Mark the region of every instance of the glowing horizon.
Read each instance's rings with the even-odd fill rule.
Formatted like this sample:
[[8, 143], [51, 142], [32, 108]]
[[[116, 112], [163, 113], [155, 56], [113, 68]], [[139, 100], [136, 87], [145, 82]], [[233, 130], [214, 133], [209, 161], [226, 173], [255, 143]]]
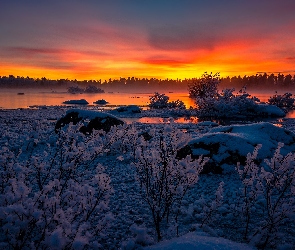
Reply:
[[[191, 0], [132, 1], [134, 0], [103, 2], [86, 1], [82, 4], [78, 1], [54, 1], [50, 4], [33, 0], [26, 4], [21, 1], [13, 4], [9, 0], [5, 0], [0, 11], [0, 75], [27, 76], [37, 78], [45, 77], [51, 79], [104, 80], [126, 77], [170, 79], [181, 79], [199, 77], [205, 72], [220, 72], [221, 77], [243, 75], [254, 75], [258, 72], [270, 72], [295, 73], [295, 35], [290, 32], [295, 26], [294, 13], [295, 3], [290, 0], [279, 3], [275, 0], [255, 2], [251, 1], [238, 3], [231, 1], [224, 3], [214, 0], [205, 3]], [[278, 13], [275, 21], [270, 13]]]

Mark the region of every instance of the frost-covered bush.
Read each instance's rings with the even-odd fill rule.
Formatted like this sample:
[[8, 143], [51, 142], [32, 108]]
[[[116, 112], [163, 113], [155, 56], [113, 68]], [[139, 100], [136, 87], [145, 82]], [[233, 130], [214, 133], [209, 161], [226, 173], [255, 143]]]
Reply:
[[178, 99], [176, 101], [172, 101], [168, 103], [168, 108], [175, 109], [185, 109], [186, 107], [183, 102], [184, 101], [182, 101]]
[[213, 75], [212, 72], [209, 75], [206, 71], [199, 80], [198, 78], [194, 83], [193, 83], [188, 86], [189, 92], [189, 96], [192, 98], [199, 98], [203, 99], [208, 97], [213, 98], [217, 96], [218, 90], [218, 86], [220, 83], [220, 77], [219, 73], [217, 73]]
[[245, 91], [245, 87], [242, 88], [237, 95], [233, 94], [235, 89], [225, 89], [220, 92], [218, 90], [218, 86], [220, 82], [219, 74], [214, 75], [205, 73], [203, 76], [194, 83], [189, 86], [189, 94], [190, 98], [194, 98], [197, 108], [198, 113], [197, 116], [200, 117], [227, 118], [245, 117], [278, 116], [284, 116], [282, 110], [277, 108], [264, 106], [259, 104], [260, 100], [256, 97], [252, 97], [247, 93]]
[[281, 95], [276, 94], [271, 97], [268, 99], [268, 103], [272, 105], [275, 105], [281, 108], [291, 109], [294, 108], [294, 103], [295, 99], [293, 98], [291, 93], [283, 93], [285, 94]]
[[147, 232], [147, 228], [144, 226], [143, 225], [139, 226], [135, 224], [133, 224], [130, 228], [130, 230], [134, 236], [133, 238], [126, 241], [122, 242], [121, 249], [125, 250], [129, 250], [140, 249], [144, 246], [150, 245], [155, 242], [154, 241]]
[[168, 226], [172, 213], [176, 224], [177, 222], [180, 206], [184, 196], [190, 187], [198, 181], [199, 174], [203, 168], [208, 159], [204, 159], [201, 157], [197, 160], [192, 160], [190, 156], [180, 159], [177, 155], [178, 150], [185, 146], [190, 139], [188, 135], [178, 130], [171, 124], [167, 124], [162, 131], [154, 131], [151, 140], [145, 140], [141, 137], [142, 141], [135, 151], [135, 156], [134, 165], [136, 169], [136, 175], [141, 188], [141, 193], [143, 200], [147, 203], [152, 215], [155, 229], [158, 241], [162, 239], [163, 227]]
[[33, 143], [28, 147], [11, 150], [8, 146], [2, 146], [0, 150], [0, 243], [1, 248], [14, 249], [82, 249], [87, 246], [93, 248], [99, 247], [99, 239], [112, 219], [112, 215], [108, 211], [108, 204], [109, 196], [112, 190], [109, 176], [105, 174], [102, 166], [94, 162], [95, 158], [102, 153], [103, 148], [100, 141], [96, 141], [96, 137], [86, 137], [82, 134], [76, 132], [76, 128], [69, 126], [67, 130], [61, 130], [57, 135], [53, 133], [47, 138], [41, 140], [33, 139]]
[[[254, 244], [261, 248], [274, 247], [284, 238], [284, 226], [288, 225], [295, 222], [295, 154], [291, 152], [284, 157], [280, 153], [280, 149], [284, 146], [280, 142], [272, 160], [265, 159], [265, 164], [261, 166], [257, 166], [255, 160], [257, 156], [258, 150], [261, 146], [256, 147], [253, 154], [248, 154], [245, 167], [238, 164], [237, 169], [243, 184], [242, 193], [243, 201], [240, 207], [245, 219], [245, 232], [244, 237]], [[256, 220], [259, 213], [259, 221]], [[257, 210], [259, 207], [260, 213]]]
[[164, 94], [159, 94], [161, 93], [156, 92], [154, 95], [149, 98], [150, 103], [149, 106], [150, 108], [159, 109], [168, 108], [169, 97]]
[[207, 223], [210, 221], [214, 220], [214, 216], [216, 216], [218, 208], [222, 205], [223, 199], [223, 190], [224, 182], [220, 182], [215, 194], [215, 199], [212, 201], [210, 205], [203, 203], [201, 217], [203, 217], [202, 220], [201, 227], [202, 227]]
[[250, 116], [257, 115], [258, 109], [258, 104], [259, 100], [255, 97], [250, 97], [250, 95], [246, 93], [235, 95], [233, 93], [234, 89], [224, 89], [221, 93], [217, 93], [214, 97], [208, 96], [210, 97], [196, 97], [196, 103], [198, 107], [199, 116], [216, 117], [224, 118], [228, 117], [245, 116]]
[[103, 133], [101, 139], [105, 148], [105, 151], [110, 154], [111, 153], [115, 155], [116, 154], [121, 154], [122, 159], [131, 157], [129, 155], [133, 155], [140, 140], [140, 130], [136, 128], [137, 127], [133, 124], [126, 124], [125, 122], [125, 124], [117, 126], [113, 126], [109, 132], [110, 133]]
[[148, 106], [153, 109], [164, 109], [168, 108], [175, 109], [185, 109], [185, 107], [184, 103], [180, 100], [169, 102], [169, 97], [164, 94], [161, 94], [157, 92], [154, 95], [149, 98], [150, 102], [150, 103]]
[[242, 182], [241, 195], [242, 193], [242, 200], [238, 202], [237, 207], [238, 205], [238, 212], [242, 214], [244, 219], [245, 229], [243, 239], [247, 240], [249, 232], [249, 228], [253, 221], [253, 207], [257, 201], [257, 197], [259, 193], [258, 191], [261, 187], [261, 182], [260, 184], [258, 176], [259, 174], [260, 168], [255, 162], [258, 155], [258, 150], [263, 146], [260, 144], [255, 147], [253, 154], [248, 153], [245, 166], [241, 166], [239, 162], [237, 165], [237, 171]]

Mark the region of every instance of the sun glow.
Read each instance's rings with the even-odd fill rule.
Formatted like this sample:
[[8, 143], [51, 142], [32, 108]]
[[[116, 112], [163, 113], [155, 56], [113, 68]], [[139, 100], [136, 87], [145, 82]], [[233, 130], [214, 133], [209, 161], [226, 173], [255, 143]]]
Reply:
[[[52, 79], [75, 79], [79, 80], [90, 79], [100, 79], [105, 80], [123, 77], [153, 78], [152, 77], [163, 79], [185, 79], [199, 77], [205, 72], [220, 72], [220, 76], [254, 75], [258, 72], [284, 72], [288, 71], [292, 72], [294, 61], [293, 57], [287, 57], [279, 59], [264, 52], [268, 49], [271, 51], [283, 45], [283, 42], [277, 42], [277, 45], [272, 44], [268, 41], [264, 44], [263, 40], [260, 44], [255, 44], [252, 40], [246, 41], [234, 41], [222, 42], [209, 49], [192, 48], [189, 50], [169, 50], [151, 47], [145, 40], [141, 39], [129, 44], [122, 42], [114, 42], [114, 48], [104, 47], [109, 50], [101, 51], [97, 50], [97, 45], [86, 49], [84, 45], [79, 44], [66, 47], [66, 44], [61, 44], [60, 48], [27, 48], [18, 47], [9, 49], [4, 61], [0, 63], [0, 75], [11, 75], [28, 76], [38, 78], [44, 77]], [[263, 52], [259, 51], [263, 48]]]

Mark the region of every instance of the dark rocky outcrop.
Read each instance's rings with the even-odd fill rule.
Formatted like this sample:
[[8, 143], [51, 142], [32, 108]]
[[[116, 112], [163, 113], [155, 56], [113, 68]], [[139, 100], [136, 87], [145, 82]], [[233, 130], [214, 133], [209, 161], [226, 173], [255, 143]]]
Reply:
[[63, 104], [67, 104], [82, 105], [88, 105], [89, 103], [84, 99], [80, 99], [78, 100], [68, 100], [63, 102]]
[[78, 122], [82, 121], [84, 125], [80, 127], [79, 131], [85, 134], [89, 134], [92, 133], [93, 129], [98, 130], [104, 130], [105, 132], [109, 132], [112, 126], [124, 125], [123, 121], [112, 115], [106, 113], [94, 111], [82, 110], [76, 109], [72, 109], [68, 111], [66, 115], [58, 120], [55, 126], [55, 132], [58, 132], [61, 128], [70, 123], [73, 123], [75, 126]]
[[104, 130], [105, 132], [109, 132], [112, 126], [124, 125], [124, 122], [120, 120], [113, 117], [107, 116], [103, 118], [99, 117], [97, 117], [93, 119], [91, 119], [87, 125], [88, 126], [82, 126], [80, 129], [81, 132], [85, 134], [89, 134], [92, 133], [93, 129], [98, 130]]
[[[193, 154], [192, 145], [188, 145], [178, 150], [176, 157], [178, 159], [182, 159], [189, 155], [193, 158], [191, 159], [196, 159], [200, 157], [201, 155], [205, 156], [210, 157], [210, 154], [205, 155], [203, 154], [196, 154], [198, 155]], [[220, 165], [215, 163], [215, 162], [210, 159], [205, 165], [203, 168], [203, 171], [202, 169], [201, 174], [207, 174], [209, 173], [220, 174], [222, 173], [222, 169]], [[196, 147], [200, 149], [201, 149], [201, 145], [197, 146], [198, 145], [193, 145]], [[215, 146], [212, 147], [214, 153], [215, 149], [214, 151]], [[204, 145], [203, 145], [206, 149], [208, 147]], [[208, 146], [210, 147], [209, 144]]]
[[59, 132], [57, 131], [66, 125], [70, 123], [73, 123], [75, 125], [82, 120], [82, 117], [79, 117], [79, 113], [74, 111], [68, 113], [63, 117], [58, 120], [57, 121], [55, 127], [55, 132]]
[[124, 112], [129, 113], [141, 113], [141, 108], [136, 105], [128, 105], [126, 106], [122, 106], [114, 110], [114, 112], [118, 112], [120, 113]]

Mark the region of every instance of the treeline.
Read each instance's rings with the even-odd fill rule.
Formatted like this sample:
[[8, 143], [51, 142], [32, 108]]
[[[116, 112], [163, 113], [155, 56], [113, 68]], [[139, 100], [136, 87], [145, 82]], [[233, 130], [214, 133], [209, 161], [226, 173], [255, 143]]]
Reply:
[[196, 80], [196, 78], [191, 79], [179, 80], [166, 79], [148, 78], [134, 78], [136, 77], [121, 78], [112, 80], [111, 77], [108, 81], [94, 80], [80, 80], [60, 79], [54, 80], [48, 79], [44, 77], [40, 78], [36, 78], [24, 77], [10, 75], [8, 76], [0, 76], [0, 87], [11, 88], [20, 88], [25, 87], [36, 88], [40, 87], [49, 88], [67, 88], [73, 86], [81, 87], [84, 88], [88, 86], [95, 86], [108, 91], [117, 90], [132, 90], [136, 89], [137, 91], [146, 90], [151, 90], [149, 91], [157, 90], [157, 91], [170, 89], [186, 91], [188, 84]]
[[280, 73], [276, 75], [274, 74], [269, 74], [263, 73], [265, 74], [258, 74], [250, 76], [246, 76], [242, 77], [241, 76], [227, 77], [221, 79], [220, 88], [222, 89], [234, 87], [238, 90], [239, 89], [243, 89], [241, 88], [245, 87], [249, 90], [255, 89], [256, 90], [266, 90], [264, 89], [273, 90], [295, 90], [295, 75], [287, 74], [288, 75], [280, 74]]
[[78, 86], [85, 87], [91, 85], [97, 86], [97, 85], [101, 86], [101, 81], [93, 80], [85, 80], [81, 81], [77, 80], [61, 79], [51, 80], [53, 79], [48, 79], [45, 77], [39, 78], [23, 77], [10, 75], [8, 76], [0, 76], [0, 87], [11, 88], [23, 88], [21, 87], [28, 88], [38, 88], [42, 87], [47, 88], [66, 88], [72, 86]]
[[[107, 91], [114, 91], [118, 90], [122, 91], [168, 91], [188, 91], [188, 85], [196, 82], [199, 78], [191, 78], [183, 80], [179, 79], [174, 80], [172, 79], [142, 78], [131, 77], [115, 79], [111, 79], [103, 81], [99, 80], [76, 80], [62, 79], [52, 80], [45, 77], [37, 78], [23, 77], [10, 75], [8, 76], [0, 76], [0, 87], [11, 88], [20, 88], [24, 87], [37, 88], [43, 87], [44, 88], [67, 88], [71, 86], [77, 86], [81, 87], [94, 86], [98, 87]], [[237, 90], [241, 89], [245, 87], [249, 90], [266, 90], [264, 89], [273, 90], [295, 90], [295, 75], [293, 76], [289, 74], [286, 75], [282, 74], [265, 74], [258, 74], [250, 76], [242, 76], [225, 77], [221, 78], [220, 89], [230, 88], [234, 88]]]

